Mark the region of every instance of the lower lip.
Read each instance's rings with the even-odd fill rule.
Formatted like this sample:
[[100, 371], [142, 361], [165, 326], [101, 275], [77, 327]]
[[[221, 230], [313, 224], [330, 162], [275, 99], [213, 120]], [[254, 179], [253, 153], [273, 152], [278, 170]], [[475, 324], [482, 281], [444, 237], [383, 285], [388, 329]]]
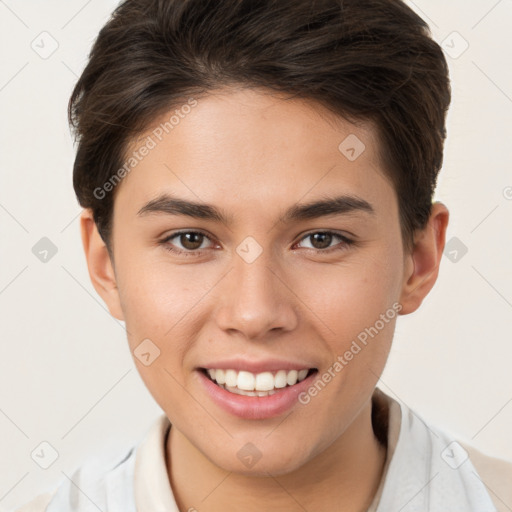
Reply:
[[197, 370], [201, 383], [214, 402], [226, 411], [234, 415], [244, 419], [266, 419], [278, 416], [290, 409], [298, 399], [298, 395], [309, 387], [316, 376], [318, 372], [314, 372], [302, 381], [292, 386], [288, 386], [276, 392], [275, 394], [262, 397], [256, 397], [234, 394], [222, 388], [206, 376], [201, 370]]

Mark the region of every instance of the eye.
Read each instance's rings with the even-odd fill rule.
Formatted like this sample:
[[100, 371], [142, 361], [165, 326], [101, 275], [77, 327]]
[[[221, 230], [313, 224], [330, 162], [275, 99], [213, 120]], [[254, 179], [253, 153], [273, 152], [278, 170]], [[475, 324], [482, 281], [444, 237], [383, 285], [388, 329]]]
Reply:
[[[182, 231], [171, 234], [160, 242], [164, 247], [165, 249], [175, 253], [187, 255], [200, 255], [205, 248], [202, 244], [210, 238], [204, 233], [197, 231]], [[170, 243], [173, 239], [177, 239], [177, 241]], [[175, 246], [179, 244], [177, 248]]]
[[[318, 252], [326, 253], [335, 250], [344, 250], [350, 245], [354, 244], [354, 241], [338, 233], [330, 231], [316, 231], [306, 235], [300, 240], [303, 241], [309, 239], [311, 240], [311, 247], [305, 247], [310, 248]], [[332, 246], [331, 243], [337, 239], [337, 240], [342, 242]]]
[[[199, 256], [203, 254], [203, 250], [209, 248], [205, 243], [210, 240], [210, 237], [204, 233], [199, 231], [181, 231], [172, 234], [163, 239], [160, 243], [167, 250], [173, 253], [186, 256]], [[329, 253], [333, 251], [345, 250], [356, 242], [338, 233], [330, 231], [317, 231], [308, 234], [303, 237], [299, 243], [305, 240], [310, 239], [312, 243], [310, 247], [304, 247], [319, 253]], [[331, 244], [337, 240], [339, 242], [333, 246]]]

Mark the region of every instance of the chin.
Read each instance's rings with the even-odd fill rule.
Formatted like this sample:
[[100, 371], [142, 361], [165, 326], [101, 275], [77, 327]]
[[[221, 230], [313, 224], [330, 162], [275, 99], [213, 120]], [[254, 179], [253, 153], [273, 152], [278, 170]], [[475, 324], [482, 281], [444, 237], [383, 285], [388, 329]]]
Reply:
[[249, 442], [245, 442], [239, 450], [212, 454], [205, 453], [212, 463], [226, 471], [232, 472], [240, 475], [260, 477], [277, 476], [291, 473], [303, 466], [309, 459], [307, 454], [303, 453], [304, 447], [299, 444], [296, 446], [288, 446], [285, 451], [282, 446], [277, 446], [267, 443], [265, 448], [259, 449], [253, 444]]

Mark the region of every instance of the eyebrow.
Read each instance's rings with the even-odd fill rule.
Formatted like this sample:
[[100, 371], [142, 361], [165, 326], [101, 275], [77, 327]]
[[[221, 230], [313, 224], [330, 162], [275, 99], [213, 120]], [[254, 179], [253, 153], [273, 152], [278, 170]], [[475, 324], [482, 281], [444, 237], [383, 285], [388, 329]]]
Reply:
[[[329, 197], [306, 203], [293, 205], [280, 216], [279, 220], [284, 223], [314, 219], [326, 216], [359, 213], [375, 215], [375, 210], [369, 202], [355, 195], [343, 195], [335, 197]], [[198, 219], [215, 221], [226, 224], [231, 224], [233, 216], [228, 216], [215, 206], [205, 203], [196, 202], [173, 197], [168, 194], [163, 194], [148, 202], [138, 211], [137, 216], [143, 216], [153, 214], [180, 215]]]

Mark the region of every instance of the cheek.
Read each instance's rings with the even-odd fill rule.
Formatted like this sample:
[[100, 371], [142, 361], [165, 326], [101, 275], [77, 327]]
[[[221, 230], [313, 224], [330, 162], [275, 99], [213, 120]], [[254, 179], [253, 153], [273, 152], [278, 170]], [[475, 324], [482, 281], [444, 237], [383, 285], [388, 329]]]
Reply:
[[193, 306], [204, 287], [194, 281], [192, 272], [186, 268], [165, 263], [159, 259], [137, 261], [133, 258], [128, 258], [119, 263], [118, 278], [118, 284], [122, 307], [126, 316], [127, 328], [129, 323], [138, 330], [149, 327], [151, 331], [160, 333], [169, 331], [179, 318], [183, 317]]
[[184, 326], [191, 327], [190, 320], [194, 308], [203, 293], [204, 286], [197, 285], [190, 280], [190, 272], [180, 272], [179, 268], [154, 263], [146, 265], [141, 265], [134, 262], [127, 261], [120, 265], [118, 276], [118, 285], [121, 303], [126, 323], [127, 335], [131, 350], [135, 350], [142, 340], [150, 338], [160, 349], [159, 364], [171, 368], [178, 368], [187, 347], [187, 340], [193, 339], [193, 335], [189, 331], [185, 337], [183, 331]]
[[196, 322], [190, 322], [196, 305], [203, 292], [192, 284], [184, 275], [174, 268], [152, 264], [142, 265], [127, 261], [123, 267], [119, 269], [118, 284], [126, 326], [128, 343], [139, 374], [153, 397], [164, 410], [169, 410], [170, 403], [177, 412], [185, 406], [182, 384], [185, 379], [185, 361], [192, 342], [197, 336], [195, 329]]
[[304, 269], [300, 272], [294, 272], [293, 284], [291, 286], [312, 313], [311, 318], [317, 317], [316, 324], [321, 326], [326, 339], [336, 339], [332, 348], [340, 349], [360, 332], [373, 324], [392, 307], [399, 297], [401, 270], [399, 255], [391, 246], [387, 247], [379, 246], [359, 258], [355, 255], [345, 261], [334, 264], [318, 265], [310, 270]]
[[317, 327], [325, 350], [330, 354], [318, 376], [325, 384], [314, 385], [307, 392], [303, 403], [308, 404], [302, 412], [305, 418], [318, 425], [319, 432], [327, 427], [333, 436], [345, 427], [346, 419], [355, 415], [357, 407], [369, 397], [385, 365], [390, 350], [397, 317], [401, 307], [397, 301], [401, 274], [399, 253], [391, 246], [385, 247], [381, 246], [371, 251], [367, 251], [364, 258], [348, 260], [342, 264], [324, 266], [321, 271], [306, 273], [299, 294], [310, 310], [308, 323], [313, 323]]

